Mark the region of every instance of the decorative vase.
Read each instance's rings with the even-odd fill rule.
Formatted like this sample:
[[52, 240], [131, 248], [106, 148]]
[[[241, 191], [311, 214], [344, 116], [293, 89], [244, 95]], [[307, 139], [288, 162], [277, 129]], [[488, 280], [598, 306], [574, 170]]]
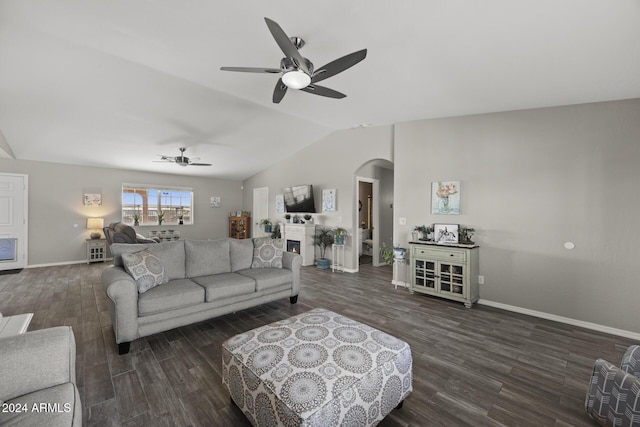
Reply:
[[183, 225], [184, 224], [183, 219], [180, 219], [179, 221], [179, 225]]
[[317, 260], [316, 264], [318, 269], [329, 269], [330, 267], [330, 260], [325, 258], [321, 258]]
[[338, 245], [344, 245], [345, 241], [345, 236], [343, 235], [337, 235], [339, 236], [335, 236], [335, 243]]
[[270, 224], [268, 224], [264, 226], [264, 229], [265, 233], [271, 233], [272, 231], [272, 225]]
[[134, 221], [134, 226], [139, 226], [139, 221], [137, 220]]

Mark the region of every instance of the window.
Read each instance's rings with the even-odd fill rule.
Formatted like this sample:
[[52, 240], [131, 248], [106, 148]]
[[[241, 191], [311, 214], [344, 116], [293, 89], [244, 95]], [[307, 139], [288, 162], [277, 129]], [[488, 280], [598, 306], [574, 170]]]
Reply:
[[174, 224], [193, 224], [193, 189], [189, 188], [127, 184], [122, 185], [122, 222], [134, 225], [137, 221], [138, 225], [158, 225], [160, 214], [162, 217], [162, 223], [167, 225]]

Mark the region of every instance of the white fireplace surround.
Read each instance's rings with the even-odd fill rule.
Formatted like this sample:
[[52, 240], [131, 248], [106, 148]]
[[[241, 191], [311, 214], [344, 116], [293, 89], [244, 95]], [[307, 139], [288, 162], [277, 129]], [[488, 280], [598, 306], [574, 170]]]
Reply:
[[300, 255], [303, 257], [302, 266], [307, 266], [314, 265], [315, 251], [313, 240], [314, 241], [313, 237], [315, 233], [315, 224], [294, 224], [286, 223], [283, 227], [282, 237], [286, 248], [286, 244], [288, 240], [296, 241], [300, 242]]

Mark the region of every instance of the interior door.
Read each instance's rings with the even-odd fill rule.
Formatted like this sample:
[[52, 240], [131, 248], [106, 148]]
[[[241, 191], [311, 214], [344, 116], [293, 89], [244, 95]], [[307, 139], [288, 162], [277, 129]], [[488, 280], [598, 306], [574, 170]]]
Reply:
[[6, 270], [23, 268], [27, 266], [27, 213], [28, 175], [22, 175], [0, 174], [0, 270]]
[[253, 193], [253, 214], [252, 221], [253, 219], [252, 236], [255, 237], [259, 237], [264, 236], [264, 228], [260, 226], [260, 222], [264, 219], [268, 219], [269, 211], [268, 209], [269, 205], [269, 187], [264, 187], [262, 188], [254, 188]]

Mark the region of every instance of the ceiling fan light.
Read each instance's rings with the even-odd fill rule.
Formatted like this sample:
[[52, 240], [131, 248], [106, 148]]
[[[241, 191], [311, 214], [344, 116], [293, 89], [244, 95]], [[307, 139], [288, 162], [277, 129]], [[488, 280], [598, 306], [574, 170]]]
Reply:
[[304, 72], [300, 70], [294, 70], [286, 72], [282, 77], [282, 82], [288, 87], [292, 89], [301, 89], [308, 86], [311, 82], [310, 76]]

